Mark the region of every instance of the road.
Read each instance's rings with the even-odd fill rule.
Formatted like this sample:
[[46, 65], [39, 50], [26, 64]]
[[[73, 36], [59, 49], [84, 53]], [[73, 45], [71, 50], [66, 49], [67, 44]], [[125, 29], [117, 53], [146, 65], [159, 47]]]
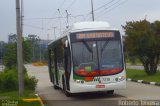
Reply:
[[106, 106], [106, 104], [114, 106], [117, 106], [120, 101], [123, 100], [160, 100], [160, 87], [152, 85], [148, 85], [140, 83], [131, 82], [127, 82], [127, 89], [125, 90], [116, 90], [114, 95], [108, 95], [104, 93], [86, 93], [74, 95], [73, 97], [66, 97], [62, 91], [60, 90], [55, 90], [54, 91], [53, 86], [49, 79], [48, 68], [47, 66], [39, 67], [35, 67], [30, 65], [26, 65], [26, 67], [28, 70], [29, 75], [34, 76], [39, 80], [36, 91], [44, 101], [45, 103], [46, 101], [47, 106], [70, 106]]

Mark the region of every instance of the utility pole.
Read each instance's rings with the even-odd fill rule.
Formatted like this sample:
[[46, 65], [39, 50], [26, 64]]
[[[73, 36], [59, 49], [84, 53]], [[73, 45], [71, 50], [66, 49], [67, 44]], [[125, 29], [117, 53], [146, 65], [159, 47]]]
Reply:
[[23, 15], [24, 11], [24, 9], [23, 6], [24, 8], [23, 4], [23, 0], [21, 0], [21, 34], [23, 37], [23, 23], [24, 13]]
[[19, 95], [22, 95], [24, 90], [24, 86], [23, 71], [23, 63], [22, 48], [22, 41], [21, 28], [22, 30], [21, 25], [21, 19], [20, 8], [20, 4], [19, 0], [16, 0], [16, 19], [17, 33], [17, 54], [18, 68], [18, 75], [19, 89]]
[[93, 0], [91, 0], [91, 4], [92, 12], [92, 21], [94, 21], [94, 15], [93, 4]]

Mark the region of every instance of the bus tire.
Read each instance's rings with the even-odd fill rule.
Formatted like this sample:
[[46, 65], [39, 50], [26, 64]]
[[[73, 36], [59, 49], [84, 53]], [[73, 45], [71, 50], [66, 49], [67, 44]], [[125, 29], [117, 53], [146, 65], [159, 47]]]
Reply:
[[71, 97], [72, 96], [71, 93], [67, 92], [66, 87], [65, 81], [63, 76], [63, 90], [64, 94], [68, 97]]
[[107, 91], [107, 94], [113, 94], [114, 92], [114, 90], [111, 90]]
[[55, 90], [60, 88], [54, 84], [53, 86]]

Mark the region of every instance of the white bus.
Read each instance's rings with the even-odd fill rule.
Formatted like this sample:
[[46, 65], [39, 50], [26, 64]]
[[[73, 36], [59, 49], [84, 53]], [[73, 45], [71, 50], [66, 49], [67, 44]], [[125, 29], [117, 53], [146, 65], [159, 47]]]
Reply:
[[113, 94], [114, 90], [119, 89], [126, 89], [126, 75], [125, 70], [124, 57], [122, 41], [122, 37], [117, 29], [110, 27], [107, 22], [79, 22], [81, 23], [76, 23], [65, 32], [64, 31], [63, 35], [48, 44], [49, 58], [49, 71], [50, 79], [53, 84], [55, 89], [60, 88], [65, 92], [66, 96], [70, 96], [72, 93], [93, 92], [102, 91], [106, 91], [111, 94]]

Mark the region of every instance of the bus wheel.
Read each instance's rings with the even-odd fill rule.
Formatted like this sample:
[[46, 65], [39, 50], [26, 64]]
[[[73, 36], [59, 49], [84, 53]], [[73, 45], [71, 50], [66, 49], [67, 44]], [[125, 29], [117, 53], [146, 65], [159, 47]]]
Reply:
[[53, 84], [54, 89], [59, 89], [59, 87], [54, 84], [54, 86]]
[[113, 94], [114, 92], [114, 90], [109, 90], [111, 91], [107, 91], [107, 94]]
[[63, 77], [63, 91], [67, 97], [71, 97], [72, 96], [71, 93], [67, 92], [65, 82]]

